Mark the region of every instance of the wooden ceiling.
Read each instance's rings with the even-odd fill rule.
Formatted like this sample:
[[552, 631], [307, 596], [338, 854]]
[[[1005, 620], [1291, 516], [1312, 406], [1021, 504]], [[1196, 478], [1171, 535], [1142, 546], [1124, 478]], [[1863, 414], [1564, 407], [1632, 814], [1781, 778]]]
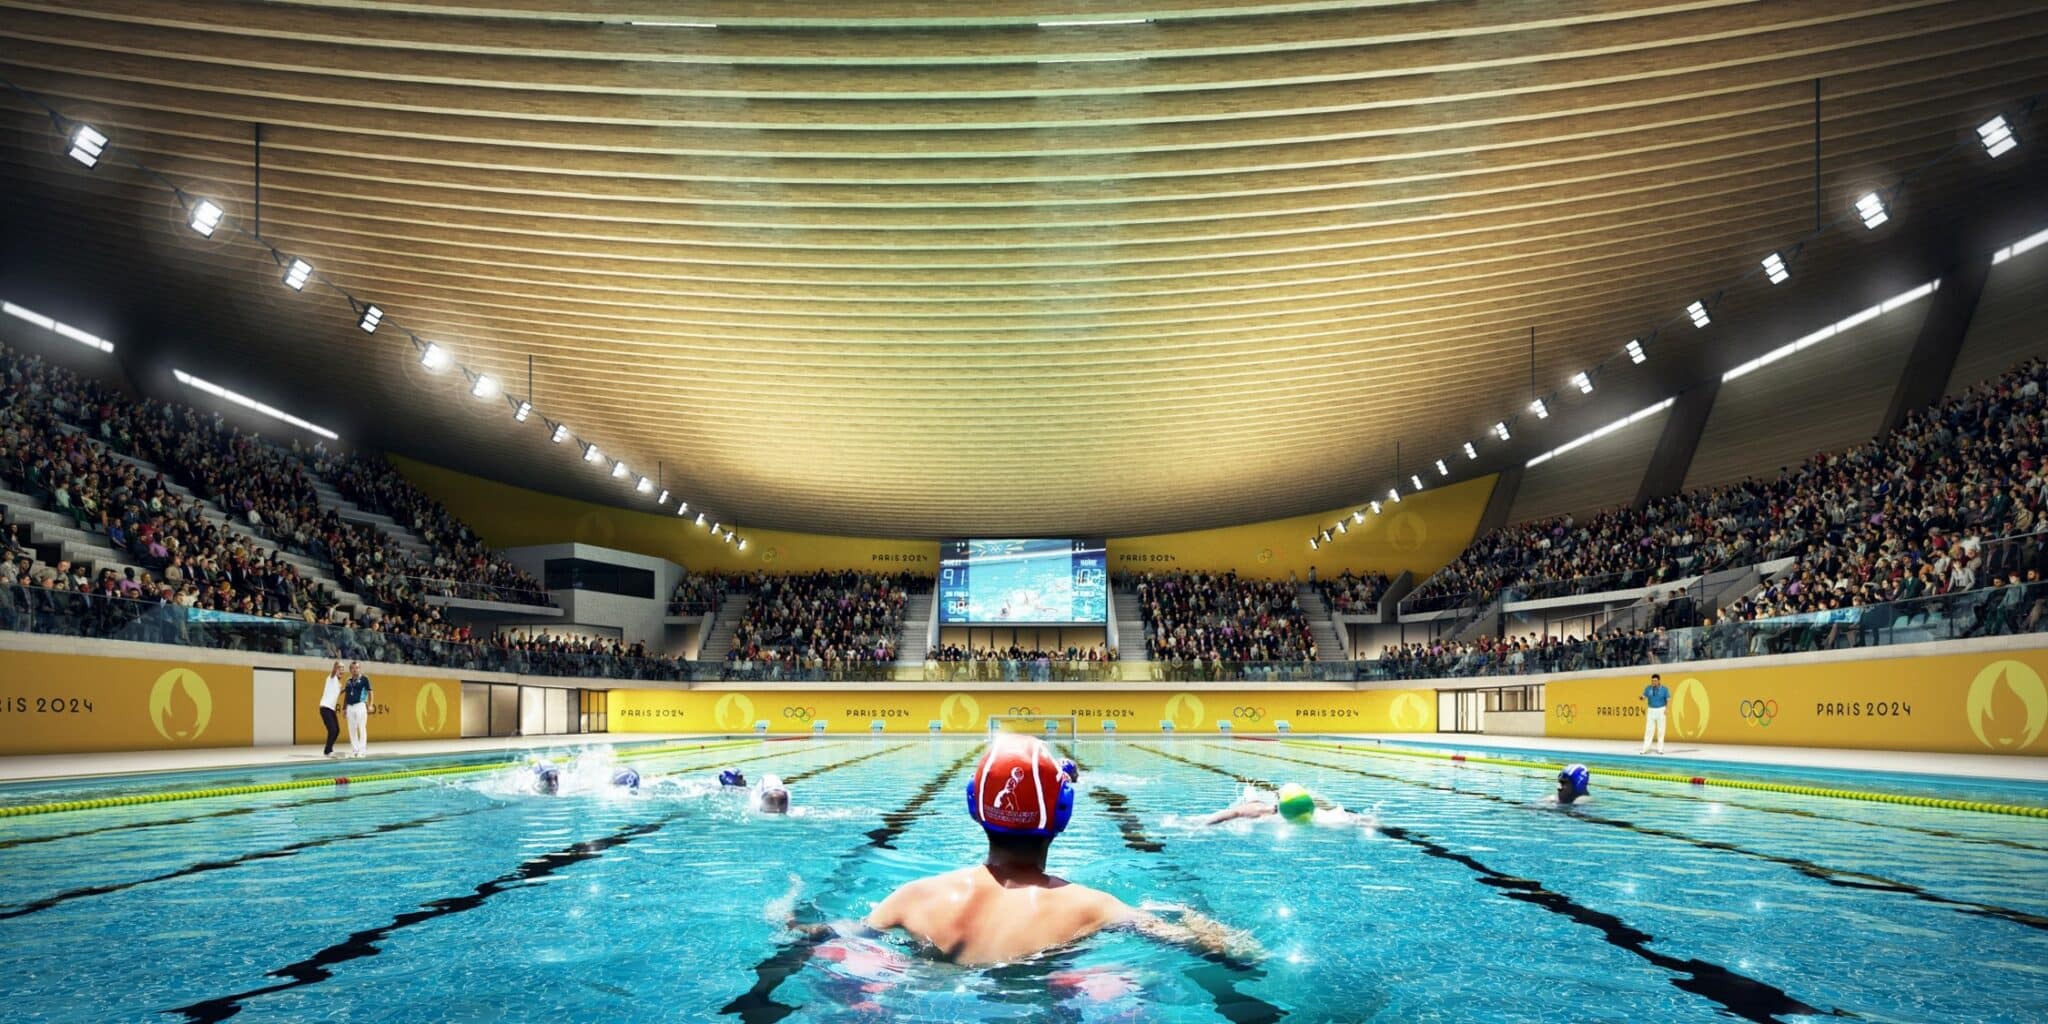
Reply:
[[[519, 0], [0, 0], [0, 72], [246, 225], [253, 221], [252, 125], [263, 127], [262, 235], [522, 396], [530, 356], [536, 408], [727, 522], [858, 535], [1134, 534], [1276, 518], [1364, 502], [1404, 474], [1473, 440], [1529, 400], [1531, 327], [1536, 328], [1539, 388], [1551, 391], [1815, 225], [1815, 79], [1822, 79], [1820, 204], [1828, 217], [1969, 136], [1971, 126], [2048, 86], [2048, 9], [2039, 3], [1840, 0], [1544, 0], [1454, 3], [1186, 0], [1169, 3], [870, 0], [800, 3]], [[364, 337], [337, 298], [281, 289], [269, 252], [242, 241], [202, 242], [182, 227], [169, 193], [113, 161], [90, 173], [65, 160], [47, 117], [14, 96], [0, 100], [0, 174], [20, 216], [64, 217], [63, 259], [98, 262], [187, 321], [176, 357], [314, 418], [343, 416], [353, 438], [568, 495], [646, 503], [526, 425], [419, 367], [399, 330]], [[1997, 167], [1962, 158], [1914, 181], [1910, 216], [1938, 216]], [[1800, 274], [1856, 264], [1854, 243], [1834, 237], [1808, 248]], [[232, 331], [190, 294], [196, 280], [223, 291], [238, 311]]]

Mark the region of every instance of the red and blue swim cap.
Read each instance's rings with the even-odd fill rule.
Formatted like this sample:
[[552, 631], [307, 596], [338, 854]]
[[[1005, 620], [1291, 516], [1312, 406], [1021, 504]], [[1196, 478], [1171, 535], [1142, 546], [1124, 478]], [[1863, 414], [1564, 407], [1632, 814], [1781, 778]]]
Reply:
[[976, 766], [967, 787], [969, 814], [989, 832], [1019, 835], [1054, 836], [1064, 830], [1071, 817], [1074, 791], [1049, 748], [1038, 738], [1021, 734], [997, 734]]

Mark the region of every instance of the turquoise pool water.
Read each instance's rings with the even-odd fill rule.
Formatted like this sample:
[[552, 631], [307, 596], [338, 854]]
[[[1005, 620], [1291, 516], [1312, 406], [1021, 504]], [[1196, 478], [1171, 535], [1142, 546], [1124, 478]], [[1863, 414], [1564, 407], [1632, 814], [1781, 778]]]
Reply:
[[[1539, 803], [1552, 785], [1536, 772], [1268, 743], [1130, 739], [1079, 743], [1085, 783], [1071, 829], [1054, 847], [1053, 870], [1125, 898], [1192, 906], [1250, 933], [1266, 954], [1229, 963], [1115, 934], [1025, 963], [971, 970], [904, 955], [902, 946], [799, 941], [783, 921], [854, 918], [900, 881], [978, 860], [982, 843], [960, 799], [974, 743], [810, 740], [634, 760], [650, 784], [636, 798], [573, 782], [561, 797], [525, 793], [516, 771], [0, 820], [0, 977], [9, 1021], [879, 1021], [1623, 1021], [1791, 1020], [1839, 1014], [1886, 1021], [2018, 1021], [2048, 1017], [2048, 822], [1747, 792], [1703, 796], [1678, 785], [1595, 778], [1595, 801], [1565, 813]], [[1244, 783], [1294, 780], [1365, 818], [1363, 824], [1199, 826], [1194, 819], [1231, 801]], [[789, 779], [797, 815], [762, 818], [703, 783], [726, 762]], [[168, 788], [179, 780], [160, 777], [89, 789]]]

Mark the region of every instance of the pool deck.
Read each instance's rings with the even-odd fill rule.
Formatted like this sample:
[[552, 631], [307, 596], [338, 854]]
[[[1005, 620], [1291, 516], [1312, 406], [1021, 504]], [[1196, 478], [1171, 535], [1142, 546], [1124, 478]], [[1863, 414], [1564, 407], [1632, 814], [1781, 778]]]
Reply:
[[[1328, 738], [1363, 739], [1483, 752], [1498, 750], [1531, 751], [1562, 759], [1583, 756], [1639, 762], [1650, 770], [1682, 771], [1674, 762], [1719, 762], [1728, 765], [1878, 771], [2048, 783], [2048, 757], [1909, 752], [1853, 749], [1672, 743], [1664, 755], [1639, 755], [1634, 741], [1455, 734], [1361, 734]], [[0, 783], [227, 768], [301, 765], [330, 761], [340, 774], [387, 759], [433, 755], [459, 755], [610, 744], [732, 739], [736, 737], [689, 733], [634, 733], [444, 740], [373, 742], [366, 759], [324, 758], [316, 745], [0, 756]], [[830, 740], [865, 740], [865, 736], [833, 735]], [[1215, 739], [1219, 737], [1182, 734], [1179, 739]], [[1131, 732], [1130, 739], [1157, 738]], [[808, 737], [774, 737], [778, 740], [796, 740]]]
[[1467, 734], [1365, 734], [1348, 738], [1380, 740], [1396, 744], [1423, 744], [1481, 752], [1498, 750], [1535, 751], [1565, 760], [1578, 755], [1639, 762], [1649, 771], [1673, 761], [1705, 762], [1767, 767], [1875, 771], [2048, 783], [2048, 757], [1918, 752], [1859, 749], [1707, 744], [1684, 742], [1668, 744], [1663, 755], [1641, 755], [1635, 741]]
[[323, 757], [319, 744], [300, 745], [6, 756], [0, 758], [0, 783], [227, 768], [302, 765], [324, 762], [334, 764], [338, 774], [347, 774], [351, 766], [371, 765], [382, 759], [448, 754], [467, 755], [504, 751], [715, 738], [698, 734], [628, 733], [410, 741], [372, 742], [364, 759]]

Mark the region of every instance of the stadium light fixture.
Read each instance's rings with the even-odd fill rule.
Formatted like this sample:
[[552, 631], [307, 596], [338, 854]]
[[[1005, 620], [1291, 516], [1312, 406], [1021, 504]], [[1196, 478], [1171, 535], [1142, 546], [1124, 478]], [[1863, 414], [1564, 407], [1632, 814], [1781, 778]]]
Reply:
[[559, 444], [565, 441], [570, 435], [570, 431], [566, 424], [554, 424], [550, 437], [551, 443]]
[[1339, 534], [1348, 534], [1348, 524], [1342, 519], [1337, 521], [1335, 528]]
[[1373, 501], [1368, 504], [1371, 510], [1375, 515], [1380, 514], [1382, 507], [1379, 501]]
[[706, 516], [700, 511], [695, 518], [695, 525], [703, 526], [706, 522]]
[[451, 364], [452, 360], [448, 352], [437, 344], [433, 343], [428, 343], [421, 352], [420, 361], [423, 366], [431, 370], [441, 370]]
[[224, 217], [224, 210], [210, 200], [201, 199], [191, 209], [190, 227], [203, 237], [211, 237]]
[[38, 326], [61, 336], [105, 353], [114, 352], [113, 343], [76, 327], [10, 302], [0, 302], [0, 311]]
[[515, 422], [525, 423], [530, 417], [532, 410], [531, 402], [526, 400], [521, 400], [516, 404], [514, 416]]
[[1476, 446], [1470, 441], [1463, 443], [1463, 451], [1467, 458], [1476, 460], [1477, 456]]
[[1582, 371], [1573, 375], [1570, 381], [1582, 394], [1591, 394], [1595, 389], [1588, 373]]
[[1503, 441], [1507, 441], [1511, 439], [1511, 435], [1509, 429], [1504, 421], [1497, 421], [1493, 427], [1493, 431], [1498, 438]]
[[736, 543], [736, 535], [729, 527], [725, 533], [725, 539], [728, 544], [732, 544]]
[[69, 156], [88, 168], [93, 168], [99, 161], [109, 138], [91, 126], [86, 124], [78, 124], [71, 134]]
[[2017, 141], [2010, 125], [2002, 115], [1994, 115], [1991, 119], [1978, 126], [1977, 133], [1990, 158], [1996, 158], [2016, 147]]
[[636, 492], [645, 494], [653, 491], [654, 487], [653, 482], [648, 478], [643, 475], [638, 477], [635, 487]]
[[1435, 464], [1440, 476], [1448, 476], [1449, 472], [1446, 462], [1442, 459], [1436, 459]]
[[1420, 491], [1424, 486], [1419, 474], [1411, 474], [1411, 481], [1415, 490]]
[[1634, 364], [1640, 365], [1646, 361], [1647, 355], [1640, 341], [1632, 338], [1625, 347], [1626, 352]]
[[670, 497], [671, 492], [665, 489], [661, 491], [656, 499], [658, 505], [666, 505]]
[[741, 551], [746, 550], [748, 543], [747, 539], [741, 537], [737, 544], [737, 549]]
[[1309, 541], [1312, 550], [1317, 550], [1320, 546], [1320, 538], [1312, 535]]
[[597, 446], [593, 443], [586, 443], [584, 448], [583, 457], [584, 461], [592, 463], [596, 463], [602, 461], [603, 455]]
[[286, 285], [294, 290], [303, 290], [313, 271], [313, 267], [303, 259], [294, 258], [287, 268], [283, 280]]
[[1889, 217], [1884, 199], [1875, 191], [1866, 193], [1856, 201], [1855, 208], [1867, 229], [1875, 229], [1888, 221]]
[[377, 305], [371, 304], [364, 308], [358, 327], [366, 334], [374, 334], [384, 317], [384, 312]]
[[689, 503], [685, 500], [679, 500], [677, 510], [678, 515], [681, 515], [689, 511]]
[[615, 479], [622, 479], [629, 475], [630, 470], [622, 460], [614, 460], [610, 473], [610, 476]]
[[174, 378], [180, 383], [205, 393], [307, 431], [330, 440], [339, 440], [335, 432], [278, 409], [267, 404], [174, 368]]
[[1789, 270], [1780, 253], [1772, 252], [1762, 260], [1761, 264], [1767, 275], [1769, 282], [1774, 285], [1782, 283], [1789, 279]]
[[1706, 306], [1702, 301], [1696, 300], [1687, 307], [1686, 311], [1692, 323], [1695, 328], [1703, 329], [1711, 324], [1711, 318]]
[[488, 399], [497, 395], [498, 391], [497, 381], [487, 375], [477, 374], [472, 382], [471, 393], [474, 397], [481, 399]]
[[1549, 412], [1545, 400], [1541, 398], [1536, 398], [1530, 403], [1529, 407], [1531, 411], [1539, 420], [1548, 418]]
[[1364, 519], [1364, 511], [1361, 509], [1353, 511], [1351, 519], [1355, 523], [1362, 523]]
[[1391, 503], [1399, 503], [1402, 499], [1397, 488], [1389, 488], [1388, 496]]
[[710, 524], [710, 531], [715, 536], [719, 534], [721, 529], [721, 524], [715, 521]]
[[1321, 540], [1325, 543], [1330, 543], [1333, 537], [1330, 529], [1326, 528], [1320, 534]]

